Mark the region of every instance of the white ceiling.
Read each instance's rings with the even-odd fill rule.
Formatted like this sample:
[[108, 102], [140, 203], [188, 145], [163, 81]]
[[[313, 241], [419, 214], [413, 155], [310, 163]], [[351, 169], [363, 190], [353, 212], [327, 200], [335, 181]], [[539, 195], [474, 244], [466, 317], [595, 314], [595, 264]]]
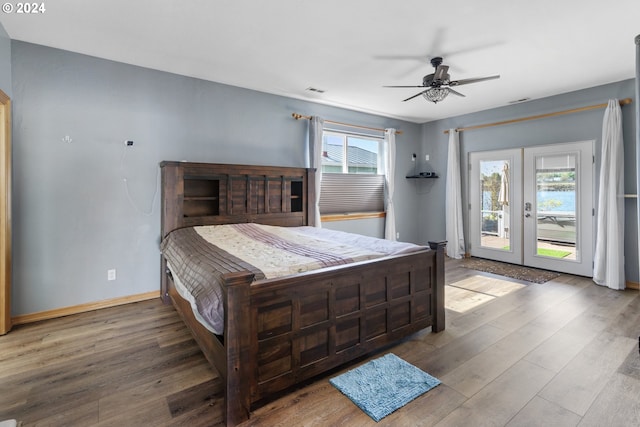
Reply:
[[[0, 21], [11, 38], [174, 73], [285, 96], [403, 119], [420, 123], [506, 105], [511, 101], [527, 98], [535, 99], [631, 78], [635, 75], [635, 36], [640, 34], [640, 0], [450, 0], [445, 2], [428, 0], [105, 0], [56, 0], [44, 2], [46, 12], [39, 14], [0, 13]], [[500, 74], [500, 79], [456, 87], [466, 98], [450, 96], [441, 103], [431, 104], [421, 97], [401, 102], [421, 89], [389, 89], [382, 85], [420, 85], [423, 76], [433, 71], [428, 58], [442, 55], [453, 80]], [[323, 94], [307, 91], [309, 87], [325, 90]]]

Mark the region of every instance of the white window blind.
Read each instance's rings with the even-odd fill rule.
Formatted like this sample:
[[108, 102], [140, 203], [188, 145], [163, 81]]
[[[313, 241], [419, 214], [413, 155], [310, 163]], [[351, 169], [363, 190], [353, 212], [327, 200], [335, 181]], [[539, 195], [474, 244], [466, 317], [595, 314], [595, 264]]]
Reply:
[[384, 212], [384, 175], [362, 174], [323, 173], [321, 186], [320, 205], [320, 210], [321, 214], [339, 214], [359, 212]]

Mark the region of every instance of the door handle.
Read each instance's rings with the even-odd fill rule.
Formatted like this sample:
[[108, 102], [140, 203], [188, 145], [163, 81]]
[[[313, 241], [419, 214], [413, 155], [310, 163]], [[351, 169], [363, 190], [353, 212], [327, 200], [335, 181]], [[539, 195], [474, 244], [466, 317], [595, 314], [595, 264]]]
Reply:
[[525, 216], [527, 218], [531, 217], [531, 214], [530, 213], [526, 213]]

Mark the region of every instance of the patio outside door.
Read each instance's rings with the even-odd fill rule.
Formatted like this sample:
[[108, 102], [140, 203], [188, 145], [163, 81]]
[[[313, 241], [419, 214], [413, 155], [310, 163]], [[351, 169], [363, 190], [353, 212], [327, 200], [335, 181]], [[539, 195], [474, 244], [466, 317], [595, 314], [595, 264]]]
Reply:
[[470, 153], [470, 185], [469, 190], [470, 212], [470, 252], [472, 256], [585, 276], [592, 276], [593, 234], [593, 141], [485, 152]]

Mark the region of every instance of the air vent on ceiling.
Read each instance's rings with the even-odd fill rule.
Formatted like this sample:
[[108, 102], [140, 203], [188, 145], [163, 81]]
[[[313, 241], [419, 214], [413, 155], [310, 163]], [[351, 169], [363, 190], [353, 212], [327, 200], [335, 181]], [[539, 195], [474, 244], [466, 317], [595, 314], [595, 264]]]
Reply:
[[309, 87], [305, 89], [307, 91], [319, 93], [325, 93], [325, 90], [312, 87]]
[[527, 97], [516, 100], [510, 101], [509, 100], [508, 104], [513, 104], [525, 102], [530, 100], [532, 98]]

